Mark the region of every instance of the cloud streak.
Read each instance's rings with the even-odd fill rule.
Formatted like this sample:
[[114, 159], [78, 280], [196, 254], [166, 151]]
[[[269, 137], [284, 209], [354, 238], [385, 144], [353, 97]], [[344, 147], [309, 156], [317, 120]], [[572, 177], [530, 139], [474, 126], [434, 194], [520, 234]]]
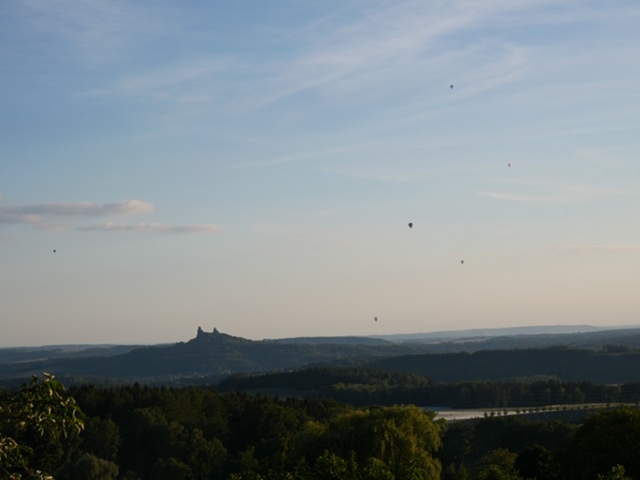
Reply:
[[163, 16], [172, 16], [162, 8], [141, 9], [128, 2], [118, 2], [95, 0], [53, 0], [49, 2], [40, 2], [36, 0], [28, 0], [23, 4], [38, 31], [65, 39], [75, 48], [81, 50], [93, 61], [111, 58], [114, 51], [120, 51], [131, 43], [133, 38], [161, 32], [168, 27]]
[[297, 39], [304, 46], [298, 56], [267, 67], [273, 70], [266, 75], [265, 88], [248, 100], [244, 107], [260, 108], [306, 91], [342, 97], [357, 92], [360, 97], [366, 89], [376, 91], [383, 84], [388, 91], [390, 78], [397, 83], [406, 85], [409, 72], [416, 73], [428, 63], [433, 64], [435, 54], [434, 47], [446, 36], [466, 28], [490, 15], [494, 8], [457, 10], [456, 8], [441, 10], [431, 8], [425, 4], [413, 2], [406, 2], [392, 6], [360, 12], [357, 20], [340, 25], [330, 31], [318, 36], [311, 35]]
[[[425, 78], [433, 79], [441, 75], [434, 73], [434, 61], [442, 68], [451, 69], [449, 63], [460, 56], [478, 58], [478, 47], [474, 45], [455, 51], [454, 55], [440, 53], [442, 45], [453, 34], [473, 30], [488, 23], [510, 23], [514, 14], [532, 9], [541, 2], [523, 1], [519, 2], [489, 1], [480, 3], [454, 2], [447, 8], [435, 7], [423, 2], [408, 1], [391, 4], [372, 2], [362, 9], [351, 8], [345, 20], [327, 29], [320, 25], [299, 31], [293, 38], [285, 34], [287, 45], [283, 45], [282, 54], [274, 58], [242, 58], [239, 53], [228, 53], [223, 57], [197, 56], [154, 68], [151, 72], [127, 76], [111, 82], [106, 88], [87, 93], [172, 100], [236, 98], [230, 102], [232, 110], [246, 112], [265, 107], [305, 92], [338, 97], [342, 100], [357, 91], [359, 97], [368, 91], [375, 96], [395, 83], [395, 90], [401, 93], [408, 84], [416, 88], [423, 88]], [[96, 39], [111, 35], [113, 43], [120, 39], [119, 32], [109, 25], [114, 24], [126, 31], [132, 30], [131, 20], [135, 15], [123, 8], [85, 0], [85, 9], [69, 8], [70, 12], [79, 10], [85, 14], [64, 15], [49, 12], [61, 29], [80, 39], [89, 32], [97, 32]], [[516, 49], [516, 67], [513, 63], [513, 46], [502, 46], [504, 58], [481, 73], [485, 82], [501, 83], [519, 68], [522, 53]], [[95, 17], [106, 16], [115, 20], [101, 22], [94, 28]], [[190, 36], [188, 32], [172, 31], [177, 38]], [[495, 48], [489, 48], [485, 53], [495, 59]], [[102, 9], [106, 15], [90, 15]], [[291, 42], [297, 47], [291, 50]]]
[[[63, 218], [87, 217], [92, 218], [140, 215], [154, 213], [155, 209], [152, 203], [134, 199], [108, 203], [78, 202], [65, 202], [12, 206], [0, 206], [0, 224], [18, 224], [29, 225], [45, 231], [53, 232], [73, 228], [73, 224], [55, 222], [56, 219]], [[211, 233], [221, 231], [218, 225], [208, 224], [179, 225], [159, 223], [138, 223], [134, 224], [106, 222], [91, 225], [74, 227], [78, 231], [125, 232], [167, 233], [181, 234], [186, 233]], [[0, 239], [8, 240], [8, 237], [0, 237]]]
[[532, 187], [543, 191], [531, 192], [522, 191], [514, 192], [478, 191], [480, 196], [506, 202], [540, 204], [554, 205], [559, 204], [570, 204], [583, 203], [605, 196], [616, 196], [628, 194], [627, 190], [620, 188], [592, 186], [593, 185], [567, 185], [563, 186], [553, 185], [548, 185], [538, 182], [523, 183], [523, 190]]
[[587, 254], [600, 253], [640, 253], [640, 244], [566, 244], [554, 247], [554, 250], [565, 253]]
[[[353, 104], [375, 108], [367, 123], [378, 122], [380, 131], [413, 124], [452, 104], [451, 95], [442, 95], [442, 88], [459, 79], [462, 87], [456, 90], [456, 101], [475, 98], [500, 86], [533, 79], [536, 85], [547, 85], [534, 76], [559, 69], [551, 60], [564, 62], [581, 54], [577, 63], [590, 67], [594, 62], [592, 48], [586, 52], [580, 42], [565, 42], [554, 48], [555, 56], [550, 56], [546, 39], [511, 36], [508, 32], [516, 25], [526, 30], [536, 25], [571, 25], [589, 22], [603, 14], [614, 15], [616, 10], [585, 4], [576, 9], [574, 1], [560, 8], [556, 2], [524, 0], [451, 1], [444, 5], [408, 0], [392, 3], [373, 1], [325, 9], [323, 18], [332, 20], [297, 24], [293, 33], [286, 13], [277, 20], [265, 19], [265, 27], [254, 32], [256, 47], [261, 43], [278, 46], [277, 53], [269, 55], [256, 54], [260, 49], [235, 49], [224, 29], [204, 32], [185, 28], [190, 13], [178, 5], [152, 9], [121, 3], [82, 0], [74, 7], [69, 0], [57, 0], [49, 6], [32, 0], [27, 3], [41, 24], [40, 29], [72, 40], [75, 45], [86, 45], [99, 56], [116, 50], [131, 64], [126, 70], [108, 69], [88, 88], [74, 90], [78, 100], [120, 99], [128, 106], [134, 105], [158, 127], [197, 131], [208, 120], [248, 117], [263, 109], [292, 108], [292, 118], [305, 117], [320, 98], [323, 109], [346, 109]], [[139, 48], [120, 49], [121, 45], [144, 46], [146, 37], [164, 41], [170, 39], [179, 45], [195, 42], [230, 45], [223, 50], [199, 48], [179, 57], [168, 55], [152, 62], [136, 57]], [[486, 32], [503, 26], [507, 33], [499, 38]], [[306, 159], [304, 154], [291, 156], [273, 164]], [[512, 102], [531, 102], [530, 96], [519, 95]], [[577, 88], [565, 97], [570, 101], [583, 89]], [[633, 55], [633, 50], [624, 54], [625, 59]]]
[[221, 231], [221, 227], [217, 225], [211, 224], [183, 225], [173, 225], [158, 223], [147, 223], [127, 224], [106, 222], [108, 223], [97, 224], [78, 228], [79, 231], [92, 231], [115, 232], [136, 232], [164, 234], [183, 233], [213, 233]]
[[153, 213], [155, 209], [151, 203], [133, 199], [110, 203], [74, 202], [67, 202], [12, 206], [0, 206], [0, 223], [29, 224], [36, 224], [44, 222], [47, 218], [58, 217], [69, 217], [86, 216], [93, 217], [135, 215]]
[[[593, 21], [602, 13], [595, 7], [581, 9], [581, 14], [577, 17], [575, 7], [559, 7], [553, 2], [518, 1], [514, 2], [497, 0], [483, 2], [453, 1], [444, 6], [410, 0], [396, 3], [370, 2], [360, 11], [352, 10], [349, 19], [325, 31], [306, 30], [294, 40], [299, 47], [297, 54], [270, 64], [260, 64], [262, 82], [261, 88], [243, 97], [245, 109], [260, 108], [286, 99], [302, 92], [337, 97], [342, 101], [356, 93], [355, 98], [359, 100], [368, 95], [372, 101], [381, 96], [401, 95], [408, 90], [418, 96], [430, 82], [448, 85], [453, 75], [464, 77], [466, 85], [473, 85], [473, 91], [467, 89], [467, 95], [473, 95], [513, 81], [532, 66], [537, 48], [542, 48], [538, 62], [543, 58], [548, 62], [544, 41], [508, 40], [499, 41], [486, 34], [488, 28], [513, 28], [515, 24], [528, 29], [535, 25], [569, 25]], [[456, 43], [455, 36], [463, 37], [468, 41]]]

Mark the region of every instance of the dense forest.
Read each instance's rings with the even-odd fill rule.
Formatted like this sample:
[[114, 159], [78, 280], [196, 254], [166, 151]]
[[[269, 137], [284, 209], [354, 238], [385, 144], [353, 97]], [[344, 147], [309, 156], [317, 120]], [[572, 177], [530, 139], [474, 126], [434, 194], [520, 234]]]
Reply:
[[[436, 419], [435, 413], [411, 404], [381, 405], [374, 401], [358, 406], [325, 397], [290, 396], [285, 398], [236, 390], [221, 391], [208, 387], [171, 388], [138, 384], [108, 387], [77, 385], [66, 390], [54, 378], [46, 377], [18, 390], [3, 390], [0, 402], [0, 477], [5, 478], [47, 478], [42, 472], [53, 473], [58, 480], [92, 479], [96, 480], [297, 479], [391, 480], [417, 479], [467, 480], [614, 479], [640, 478], [640, 409], [634, 406], [609, 405], [576, 421], [533, 421], [521, 416], [492, 415], [472, 421], [449, 422]], [[424, 379], [390, 372], [376, 375], [369, 371], [317, 371], [328, 382], [341, 378], [345, 386], [354, 380], [380, 385], [400, 385], [406, 382], [429, 385]]]
[[435, 380], [447, 381], [470, 380], [498, 380], [516, 377], [533, 377], [541, 375], [553, 376], [566, 381], [589, 381], [599, 383], [623, 383], [640, 381], [640, 351], [618, 345], [605, 345], [599, 350], [576, 349], [565, 346], [560, 346], [541, 349], [485, 350], [472, 353], [462, 352], [443, 354], [422, 354], [395, 356], [376, 360], [368, 364], [372, 367], [411, 372], [427, 376]]
[[215, 386], [220, 391], [251, 391], [284, 395], [293, 395], [320, 398], [328, 398], [358, 406], [377, 404], [383, 405], [410, 404], [425, 406], [446, 406], [457, 409], [498, 408], [520, 409], [556, 405], [568, 406], [589, 403], [640, 403], [640, 383], [614, 384], [597, 384], [589, 382], [567, 382], [545, 376], [517, 378], [498, 381], [475, 381], [437, 382], [417, 374], [383, 369], [347, 367], [313, 367], [305, 369], [258, 375], [232, 375]]

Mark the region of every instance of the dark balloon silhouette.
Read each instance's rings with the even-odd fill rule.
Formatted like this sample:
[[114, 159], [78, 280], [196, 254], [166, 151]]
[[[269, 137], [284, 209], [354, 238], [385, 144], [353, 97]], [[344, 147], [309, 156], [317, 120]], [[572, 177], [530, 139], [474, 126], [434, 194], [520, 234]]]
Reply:
[[413, 223], [411, 222], [408, 223], [409, 228], [412, 228], [413, 227]]
[[461, 260], [461, 264], [464, 264], [464, 260]]
[[56, 253], [56, 249], [53, 249], [53, 253]]
[[452, 83], [450, 86], [450, 89], [453, 89], [454, 87], [454, 86]]
[[511, 163], [506, 164], [509, 166], [507, 167], [511, 167]]
[[378, 316], [374, 317], [375, 322], [379, 321], [378, 320], [378, 317], [376, 317]]

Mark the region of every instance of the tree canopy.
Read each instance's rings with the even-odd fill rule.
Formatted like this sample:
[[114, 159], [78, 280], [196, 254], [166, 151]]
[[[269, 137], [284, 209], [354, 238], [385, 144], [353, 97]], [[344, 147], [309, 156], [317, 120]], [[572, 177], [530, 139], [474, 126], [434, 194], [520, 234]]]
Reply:
[[51, 474], [68, 453], [67, 446], [73, 442], [83, 429], [84, 423], [81, 417], [81, 412], [74, 398], [65, 394], [64, 386], [51, 375], [45, 374], [42, 380], [34, 376], [30, 385], [24, 386], [21, 390], [2, 399], [0, 406], [0, 471], [3, 477], [13, 480], [24, 479], [53, 479]]

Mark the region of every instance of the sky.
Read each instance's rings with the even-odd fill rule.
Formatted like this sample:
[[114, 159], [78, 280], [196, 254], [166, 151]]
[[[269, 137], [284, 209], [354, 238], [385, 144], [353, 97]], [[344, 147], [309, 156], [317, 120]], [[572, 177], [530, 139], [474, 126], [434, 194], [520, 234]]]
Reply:
[[0, 3], [0, 347], [66, 344], [157, 344], [190, 340], [200, 327], [254, 340], [303, 336], [379, 335], [499, 327], [558, 325], [624, 326], [640, 324], [640, 31], [640, 4], [635, 0], [422, 0], [276, 0], [268, 1], [24, 0]]

